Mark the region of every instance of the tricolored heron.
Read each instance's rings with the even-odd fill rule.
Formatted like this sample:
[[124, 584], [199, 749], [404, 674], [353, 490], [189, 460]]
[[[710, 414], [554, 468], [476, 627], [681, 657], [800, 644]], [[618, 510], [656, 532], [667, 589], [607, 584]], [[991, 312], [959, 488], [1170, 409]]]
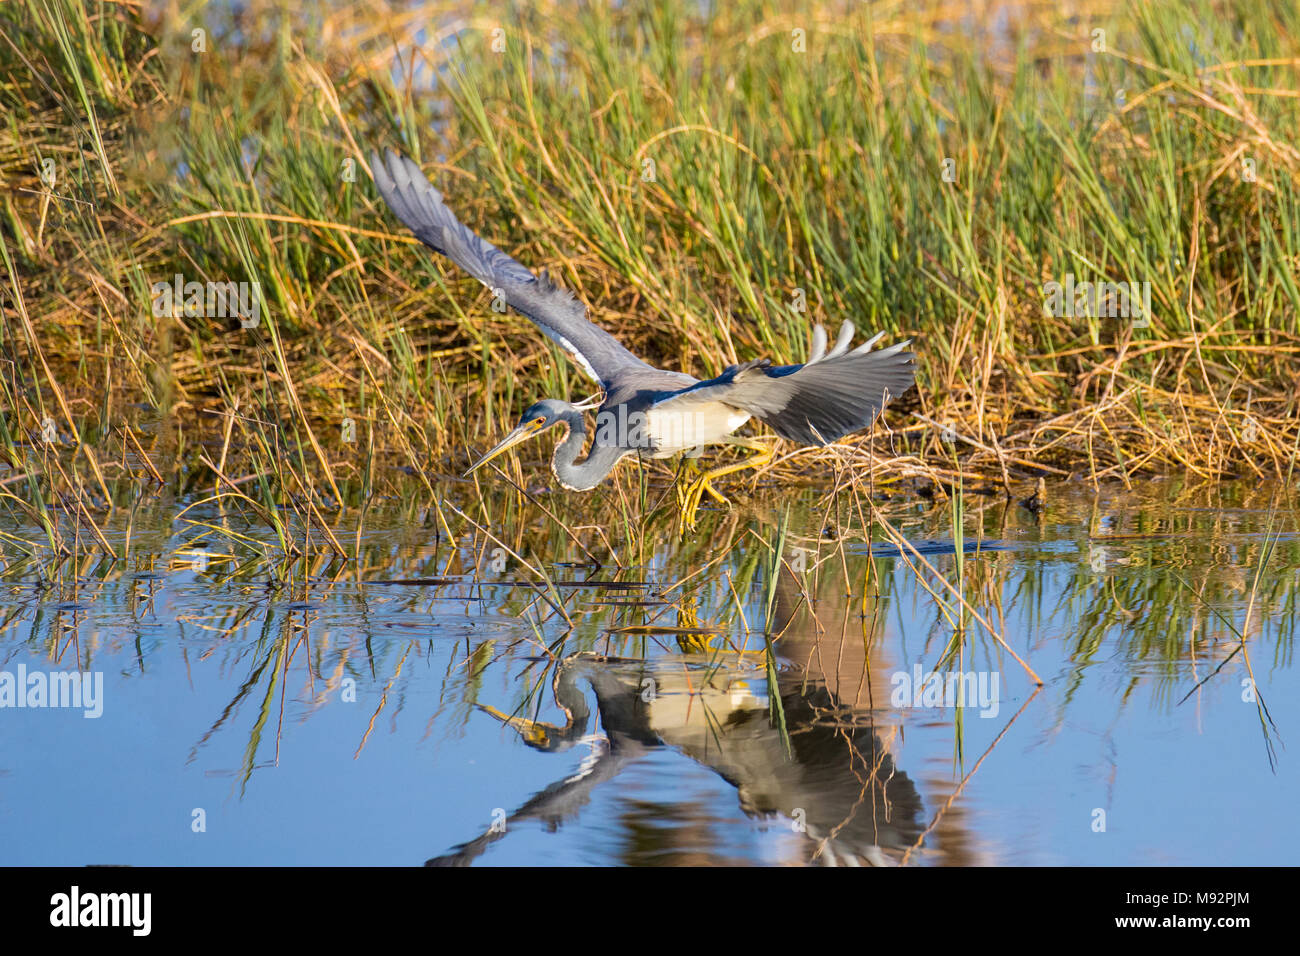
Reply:
[[751, 418], [757, 418], [782, 437], [804, 444], [824, 445], [871, 425], [889, 400], [898, 397], [914, 383], [914, 355], [904, 350], [907, 342], [872, 351], [883, 333], [850, 350], [855, 326], [846, 320], [829, 352], [824, 328], [815, 326], [809, 361], [799, 365], [773, 366], [767, 358], [730, 366], [715, 378], [702, 381], [684, 373], [662, 370], [647, 364], [587, 318], [585, 306], [543, 274], [536, 275], [459, 222], [414, 162], [389, 150], [385, 162], [372, 153], [372, 176], [389, 209], [427, 246], [443, 254], [532, 321], [565, 350], [602, 389], [594, 440], [583, 462], [577, 460], [588, 438], [583, 407], [556, 399], [544, 399], [527, 408], [516, 428], [469, 469], [469, 474], [517, 444], [559, 425], [562, 436], [551, 463], [555, 476], [566, 489], [584, 491], [595, 487], [630, 453], [661, 459], [705, 446], [730, 442], [762, 452], [746, 461], [707, 471], [693, 482], [683, 498], [684, 522], [690, 526], [704, 492], [726, 505], [711, 483], [717, 478], [770, 461], [772, 450], [732, 434]]

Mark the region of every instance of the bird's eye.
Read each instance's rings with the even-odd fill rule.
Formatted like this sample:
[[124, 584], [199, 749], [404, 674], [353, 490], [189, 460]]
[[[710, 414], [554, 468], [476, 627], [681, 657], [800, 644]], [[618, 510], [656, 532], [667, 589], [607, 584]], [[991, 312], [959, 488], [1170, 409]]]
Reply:
[[533, 420], [533, 425], [541, 425], [545, 423], [545, 417], [539, 417]]

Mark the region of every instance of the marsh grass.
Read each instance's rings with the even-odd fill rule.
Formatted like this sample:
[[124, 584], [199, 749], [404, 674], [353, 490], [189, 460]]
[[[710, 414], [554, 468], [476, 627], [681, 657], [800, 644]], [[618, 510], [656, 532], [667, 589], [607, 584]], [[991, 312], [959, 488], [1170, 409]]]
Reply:
[[[991, 5], [960, 21], [946, 4], [651, 4], [514, 7], [505, 21], [487, 4], [204, 7], [21, 0], [0, 7], [0, 245], [5, 273], [0, 282], [0, 502], [44, 528], [44, 549], [61, 554], [85, 541], [108, 550], [99, 530], [115, 478], [189, 495], [204, 487], [274, 529], [281, 551], [293, 553], [292, 526], [322, 530], [332, 551], [350, 550], [330, 529], [342, 512], [417, 480], [426, 504], [440, 509], [433, 489], [541, 395], [580, 397], [592, 388], [521, 316], [493, 312], [489, 293], [419, 247], [377, 201], [365, 167], [371, 147], [393, 146], [417, 157], [463, 220], [529, 265], [545, 268], [592, 306], [594, 318], [651, 361], [704, 376], [745, 358], [801, 359], [814, 321], [912, 338], [919, 358], [918, 388], [893, 405], [875, 439], [853, 436], [832, 449], [783, 449], [759, 480], [818, 481], [845, 469], [877, 486], [904, 477], [933, 488], [1010, 487], [1045, 474], [1127, 482], [1136, 474], [1174, 470], [1201, 477], [1288, 475], [1294, 464], [1300, 315], [1299, 10], [1253, 0], [1082, 4], [1067, 18], [1051, 4]], [[198, 282], [258, 282], [263, 296], [254, 329], [229, 318], [152, 314], [151, 287], [178, 274]], [[1153, 307], [1148, 328], [1121, 319], [1045, 314], [1045, 282], [1149, 282]], [[624, 468], [618, 487], [628, 535], [647, 475]], [[545, 466], [541, 449], [508, 466], [523, 494]], [[943, 427], [957, 434], [958, 459], [939, 438]], [[38, 438], [53, 422], [58, 449]]]

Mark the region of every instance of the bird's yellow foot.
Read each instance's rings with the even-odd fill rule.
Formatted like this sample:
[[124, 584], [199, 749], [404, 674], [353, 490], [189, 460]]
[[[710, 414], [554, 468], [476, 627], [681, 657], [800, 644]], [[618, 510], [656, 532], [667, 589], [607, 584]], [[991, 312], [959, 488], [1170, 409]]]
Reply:
[[705, 473], [690, 483], [680, 495], [680, 500], [683, 529], [687, 531], [693, 531], [697, 524], [698, 510], [705, 492], [718, 503], [725, 506], [730, 507], [730, 501], [717, 491], [712, 484], [711, 473]]
[[680, 495], [679, 501], [681, 506], [683, 531], [695, 530], [696, 516], [703, 496], [706, 492], [719, 504], [730, 507], [730, 501], [717, 491], [712, 484], [713, 480], [745, 470], [759, 467], [770, 462], [773, 456], [773, 451], [770, 445], [751, 440], [736, 440], [736, 444], [756, 450], [758, 454], [745, 460], [706, 471], [689, 484]]
[[697, 522], [697, 513], [700, 500], [699, 488], [703, 477], [696, 479], [684, 486], [679, 486], [679, 510], [681, 521], [681, 526], [683, 533], [694, 530]]

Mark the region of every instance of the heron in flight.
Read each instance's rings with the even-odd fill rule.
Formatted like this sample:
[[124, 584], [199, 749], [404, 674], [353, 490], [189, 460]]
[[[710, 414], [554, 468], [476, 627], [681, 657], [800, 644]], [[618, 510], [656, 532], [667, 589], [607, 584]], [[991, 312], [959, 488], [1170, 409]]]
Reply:
[[[548, 398], [529, 406], [516, 428], [469, 469], [469, 475], [510, 448], [557, 426], [561, 435], [552, 460], [553, 473], [565, 488], [580, 492], [594, 488], [628, 455], [662, 458], [725, 442], [760, 452], [746, 461], [706, 471], [692, 482], [682, 497], [684, 525], [691, 528], [702, 496], [707, 493], [722, 505], [728, 502], [713, 486], [715, 479], [771, 461], [771, 448], [733, 434], [752, 417], [768, 425], [779, 436], [806, 445], [824, 445], [871, 425], [889, 400], [896, 398], [914, 384], [914, 355], [906, 350], [907, 341], [873, 351], [883, 332], [853, 349], [854, 324], [845, 321], [830, 351], [825, 329], [816, 325], [808, 362], [775, 367], [767, 358], [730, 366], [715, 378], [704, 380], [649, 365], [588, 319], [585, 306], [542, 273], [540, 277], [460, 223], [414, 161], [388, 150], [385, 160], [371, 153], [373, 181], [389, 208], [424, 244], [447, 257], [528, 318], [560, 346], [600, 388], [604, 396], [598, 407]], [[584, 412], [595, 407], [597, 428], [585, 460], [578, 461], [588, 435]]]

